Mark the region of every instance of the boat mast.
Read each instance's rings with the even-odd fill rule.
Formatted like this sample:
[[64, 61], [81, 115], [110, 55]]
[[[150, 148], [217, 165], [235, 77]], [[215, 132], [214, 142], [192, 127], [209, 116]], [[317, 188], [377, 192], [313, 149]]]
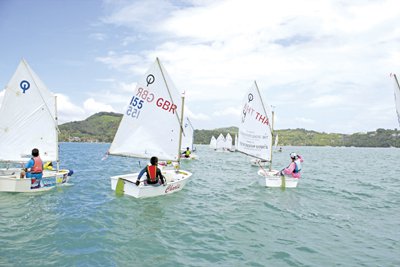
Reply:
[[58, 121], [57, 104], [57, 96], [55, 95], [55, 116], [56, 132], [56, 162], [57, 172], [59, 169], [59, 150], [58, 133], [59, 135]]
[[181, 154], [181, 150], [182, 134], [183, 124], [184, 108], [184, 97], [185, 99], [184, 95], [182, 95], [181, 114], [180, 125], [179, 138], [178, 155], [178, 165], [180, 162]]
[[274, 110], [272, 110], [272, 114], [271, 133], [270, 152], [270, 160], [269, 171], [272, 171], [272, 155], [273, 157], [272, 144], [274, 142], [272, 142], [274, 134]]
[[[178, 148], [179, 149], [178, 154], [178, 164], [180, 161], [180, 153], [182, 137], [183, 128], [183, 111], [184, 97], [182, 97], [182, 102], [181, 119], [179, 119], [179, 115], [176, 113], [175, 112], [179, 125], [180, 123], [179, 145]], [[163, 78], [164, 82], [166, 87], [172, 104], [174, 104], [173, 98], [171, 94], [170, 90], [161, 65], [159, 58], [157, 56], [156, 60]]]

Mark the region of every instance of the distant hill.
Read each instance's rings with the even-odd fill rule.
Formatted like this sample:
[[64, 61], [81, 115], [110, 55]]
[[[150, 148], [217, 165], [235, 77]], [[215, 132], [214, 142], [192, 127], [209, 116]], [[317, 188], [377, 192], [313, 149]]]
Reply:
[[115, 135], [120, 122], [122, 118], [122, 114], [109, 112], [101, 112], [93, 115], [82, 121], [75, 121], [66, 123], [59, 126], [60, 132], [59, 139], [60, 141], [81, 142], [112, 142]]
[[[396, 129], [392, 130], [380, 129], [365, 133], [344, 134], [334, 133], [322, 133], [310, 130], [300, 129], [285, 129], [283, 130], [276, 130], [275, 133], [279, 135], [279, 145], [284, 146], [290, 145], [297, 146], [344, 146], [367, 147], [400, 147], [400, 132]], [[61, 132], [59, 136], [59, 141], [82, 142], [112, 142], [120, 122], [123, 114], [106, 112], [100, 112], [89, 117], [82, 121], [76, 121], [63, 124], [59, 126]], [[221, 132], [225, 137], [228, 132], [233, 138], [238, 132], [238, 127], [229, 127], [210, 130], [195, 130], [194, 135], [194, 144], [209, 144], [211, 137], [214, 136], [217, 138]]]

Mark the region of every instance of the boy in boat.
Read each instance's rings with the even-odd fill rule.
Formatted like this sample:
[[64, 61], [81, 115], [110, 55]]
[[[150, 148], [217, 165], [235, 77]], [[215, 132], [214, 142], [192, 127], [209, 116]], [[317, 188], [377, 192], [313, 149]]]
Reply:
[[185, 151], [181, 154], [186, 158], [190, 158], [191, 152], [188, 146], [186, 150], [187, 151]]
[[294, 178], [300, 178], [301, 176], [300, 172], [301, 170], [301, 163], [303, 162], [303, 158], [299, 155], [293, 152], [290, 155], [292, 161], [289, 166], [283, 169], [279, 172], [278, 171], [277, 175], [290, 175]]
[[137, 187], [140, 183], [140, 179], [143, 175], [145, 172], [147, 177], [145, 184], [160, 184], [160, 181], [164, 186], [165, 184], [165, 178], [162, 174], [160, 169], [157, 166], [158, 162], [158, 158], [153, 156], [150, 160], [151, 165], [144, 168], [142, 170], [139, 174], [136, 183]]
[[43, 172], [43, 163], [40, 157], [39, 156], [39, 150], [35, 147], [32, 151], [32, 158], [27, 162], [25, 166], [24, 171], [21, 172], [21, 178], [23, 178], [26, 173], [26, 178], [30, 178], [31, 180], [31, 184], [32, 184], [31, 188], [39, 188], [41, 187], [41, 183]]

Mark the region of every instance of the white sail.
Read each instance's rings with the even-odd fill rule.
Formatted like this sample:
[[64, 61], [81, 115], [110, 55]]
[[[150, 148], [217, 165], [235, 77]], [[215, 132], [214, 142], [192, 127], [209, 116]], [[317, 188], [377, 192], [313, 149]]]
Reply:
[[271, 113], [266, 108], [266, 103], [263, 103], [261, 96], [256, 83], [255, 83], [247, 92], [243, 100], [241, 120], [239, 127], [238, 144], [237, 149], [241, 152], [260, 159], [270, 161], [271, 159], [272, 140]]
[[235, 150], [237, 150], [238, 144], [238, 137], [236, 133], [235, 136], [235, 146], [234, 144]]
[[230, 134], [228, 132], [225, 138], [224, 148], [227, 148], [225, 149], [231, 150], [232, 148], [232, 144], [233, 140]]
[[210, 142], [209, 146], [211, 147], [209, 148], [216, 149], [217, 140], [216, 139], [214, 136], [212, 136]]
[[278, 139], [279, 141], [278, 137], [278, 133], [275, 138], [274, 147], [276, 150], [278, 146]]
[[220, 149], [222, 150], [224, 148], [225, 144], [225, 138], [221, 133], [216, 140], [216, 149]]
[[22, 59], [10, 81], [5, 88], [5, 93], [2, 104], [0, 108], [0, 161], [24, 162], [31, 157], [31, 152], [33, 148], [38, 148], [43, 161], [58, 161], [58, 130], [56, 114], [56, 105], [55, 96], [48, 90], [44, 84], [28, 65], [26, 61]]
[[179, 151], [180, 124], [181, 98], [172, 81], [166, 71], [158, 59], [139, 81], [126, 109], [116, 134], [109, 150], [110, 155], [116, 155], [145, 158], [149, 158], [155, 156], [162, 160], [177, 160]]
[[396, 75], [394, 73], [393, 75], [395, 87], [394, 88], [394, 95], [395, 99], [396, 109], [399, 125], [400, 125], [400, 87], [399, 82]]
[[184, 120], [183, 127], [183, 132], [181, 149], [185, 151], [188, 146], [190, 150], [193, 151], [194, 132], [194, 129], [188, 117], [187, 116]]

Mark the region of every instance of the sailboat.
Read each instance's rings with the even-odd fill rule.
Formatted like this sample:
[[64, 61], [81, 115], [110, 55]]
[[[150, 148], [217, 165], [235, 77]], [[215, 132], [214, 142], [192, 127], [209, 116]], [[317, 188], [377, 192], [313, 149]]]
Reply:
[[274, 149], [274, 152], [282, 152], [282, 148], [280, 148], [282, 147], [278, 148], [278, 142], [279, 138], [277, 133], [276, 135], [275, 138], [274, 147], [273, 145]]
[[235, 135], [235, 140], [234, 151], [237, 151], [238, 138], [236, 133]]
[[225, 138], [222, 134], [221, 132], [220, 134], [217, 138], [216, 140], [216, 144], [215, 151], [218, 152], [224, 152], [225, 150]]
[[[196, 159], [198, 158], [196, 154], [194, 153], [193, 153], [195, 149], [194, 148], [193, 141], [194, 143], [194, 129], [191, 122], [187, 116], [184, 121], [185, 121], [183, 127], [182, 145], [181, 147], [182, 159]], [[186, 158], [184, 155], [187, 148], [191, 151], [190, 157]]]
[[213, 136], [212, 135], [210, 142], [209, 147], [213, 149], [216, 149], [217, 141], [215, 137]]
[[[279, 187], [283, 186], [290, 187], [296, 187], [298, 179], [295, 179], [283, 176], [276, 176], [279, 172], [276, 170], [272, 170], [272, 144], [273, 130], [274, 112], [269, 110], [264, 104], [256, 82], [255, 81], [246, 94], [243, 101], [243, 106], [238, 137], [238, 151], [239, 151], [252, 157], [257, 160], [260, 168], [258, 172], [259, 182], [262, 186], [273, 187]], [[269, 168], [266, 170], [261, 164], [267, 162], [269, 162]]]
[[[57, 184], [63, 184], [67, 183], [72, 172], [68, 170], [59, 170], [59, 163], [58, 131], [56, 97], [51, 93], [23, 58], [19, 64], [16, 71], [5, 89], [5, 95], [0, 110], [0, 161], [6, 167], [0, 168], [0, 192], [37, 192], [50, 190]], [[33, 148], [38, 148], [42, 162], [55, 161], [57, 165], [55, 170], [43, 170], [43, 180], [51, 183], [38, 188], [32, 188], [31, 179], [20, 178], [21, 169], [31, 157], [31, 152]]]
[[138, 198], [143, 198], [169, 194], [182, 190], [186, 183], [192, 175], [192, 173], [179, 169], [181, 150], [183, 117], [184, 97], [181, 98], [165, 69], [161, 64], [158, 58], [152, 66], [138, 83], [125, 112], [113, 141], [109, 149], [108, 154], [118, 156], [132, 157], [149, 159], [153, 156], [159, 157], [159, 160], [172, 161], [178, 161], [177, 169], [162, 169], [162, 173], [165, 177], [167, 182], [165, 186], [161, 185], [145, 185], [143, 182], [136, 186], [137, 173], [124, 174], [110, 177], [111, 181], [111, 189], [124, 194]]
[[394, 94], [396, 109], [398, 120], [399, 126], [400, 124], [400, 87], [399, 82], [396, 75], [395, 74], [391, 74], [393, 75], [395, 87], [394, 88]]
[[228, 132], [225, 138], [224, 150], [227, 151], [228, 151], [232, 152], [233, 150], [233, 146], [232, 144], [233, 140], [230, 134]]

